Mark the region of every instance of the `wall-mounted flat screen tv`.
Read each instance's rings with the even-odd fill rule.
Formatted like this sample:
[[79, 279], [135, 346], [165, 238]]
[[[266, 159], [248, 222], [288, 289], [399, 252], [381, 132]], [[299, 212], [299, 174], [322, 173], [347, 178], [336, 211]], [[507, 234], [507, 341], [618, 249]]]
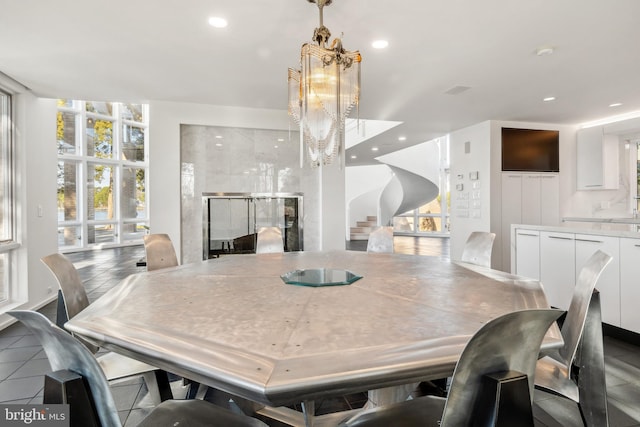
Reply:
[[512, 128], [502, 128], [502, 171], [543, 172], [559, 172], [559, 131]]

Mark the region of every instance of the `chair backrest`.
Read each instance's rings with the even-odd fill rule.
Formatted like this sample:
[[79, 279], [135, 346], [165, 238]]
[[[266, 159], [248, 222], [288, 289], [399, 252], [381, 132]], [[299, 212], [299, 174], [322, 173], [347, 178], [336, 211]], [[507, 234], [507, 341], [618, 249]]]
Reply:
[[147, 271], [151, 271], [170, 267], [174, 267], [179, 265], [174, 247], [168, 234], [149, 234], [143, 236], [146, 260]]
[[88, 383], [99, 419], [103, 427], [119, 426], [121, 425], [115, 403], [106, 378], [101, 368], [92, 353], [79, 341], [52, 323], [43, 315], [34, 311], [17, 310], [7, 312], [23, 323], [39, 341], [46, 354], [53, 371], [68, 370], [81, 375]]
[[595, 286], [602, 272], [612, 259], [610, 255], [598, 250], [588, 259], [580, 271], [575, 286], [569, 308], [561, 329], [564, 345], [558, 352], [566, 366], [570, 368], [573, 363], [579, 343], [583, 333], [586, 321], [588, 309]]
[[284, 246], [282, 232], [279, 227], [261, 227], [258, 231], [257, 235], [256, 252], [257, 254], [268, 253], [280, 253], [284, 252]]
[[[82, 281], [74, 265], [68, 258], [58, 252], [44, 257], [41, 260], [49, 269], [53, 274], [58, 284], [62, 298], [66, 315], [66, 319], [58, 321], [60, 327], [67, 320], [72, 318], [89, 305], [89, 301]], [[99, 348], [83, 340], [81, 340], [91, 352], [96, 353]]]
[[493, 245], [495, 237], [495, 233], [475, 231], [471, 233], [466, 242], [462, 254], [461, 261], [485, 267], [491, 267], [491, 257]]
[[393, 227], [389, 226], [376, 227], [370, 234], [369, 239], [367, 245], [367, 252], [388, 253], [394, 253]]
[[49, 269], [53, 274], [58, 284], [63, 296], [64, 304], [68, 319], [72, 318], [90, 304], [81, 279], [73, 263], [65, 256], [59, 253], [55, 253], [44, 257], [41, 260]]
[[564, 311], [553, 309], [532, 309], [513, 312], [503, 315], [488, 322], [470, 339], [462, 353], [455, 369], [440, 426], [463, 426], [472, 425], [474, 413], [478, 400], [484, 397], [481, 392], [484, 375], [505, 371], [516, 371], [528, 376], [530, 398], [533, 398], [534, 375], [541, 344], [546, 332], [552, 324]]

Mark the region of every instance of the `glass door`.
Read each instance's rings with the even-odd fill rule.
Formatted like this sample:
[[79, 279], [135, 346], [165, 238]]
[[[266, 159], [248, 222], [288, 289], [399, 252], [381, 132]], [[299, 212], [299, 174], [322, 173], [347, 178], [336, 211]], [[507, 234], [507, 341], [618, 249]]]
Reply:
[[[240, 239], [244, 236], [250, 236], [253, 232], [253, 215], [250, 215], [252, 203], [250, 199], [240, 198], [210, 198], [207, 203], [208, 207], [207, 217], [208, 223], [208, 258], [218, 256], [221, 254], [230, 252], [232, 243], [236, 239]], [[250, 240], [250, 238], [246, 238], [243, 240]]]
[[256, 238], [258, 230], [262, 227], [279, 227], [283, 235], [285, 251], [303, 251], [302, 214], [302, 195], [294, 194], [275, 194], [271, 195], [259, 194], [232, 194], [216, 193], [216, 196], [203, 195], [204, 221], [203, 258], [208, 259], [230, 254], [255, 253]]

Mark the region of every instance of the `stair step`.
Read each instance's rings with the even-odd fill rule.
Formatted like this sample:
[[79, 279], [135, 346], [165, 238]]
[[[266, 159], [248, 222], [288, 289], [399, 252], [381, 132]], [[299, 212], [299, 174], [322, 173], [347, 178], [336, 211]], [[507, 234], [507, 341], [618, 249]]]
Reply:
[[357, 221], [356, 224], [357, 227], [374, 227], [378, 224], [376, 222], [366, 221]]
[[369, 233], [350, 233], [350, 240], [368, 240], [369, 238]]
[[365, 221], [356, 221], [356, 227], [350, 227], [350, 240], [356, 240], [365, 241], [369, 239], [370, 234], [377, 225], [377, 216], [367, 216]]
[[372, 229], [371, 227], [350, 227], [350, 233], [369, 233], [373, 230]]

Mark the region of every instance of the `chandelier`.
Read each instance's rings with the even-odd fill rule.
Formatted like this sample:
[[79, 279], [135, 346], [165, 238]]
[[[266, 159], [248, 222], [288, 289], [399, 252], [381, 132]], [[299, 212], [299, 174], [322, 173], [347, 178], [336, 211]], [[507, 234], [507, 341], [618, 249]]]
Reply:
[[289, 100], [288, 105], [289, 113], [300, 127], [301, 149], [301, 167], [304, 162], [305, 153], [310, 164], [314, 167], [331, 164], [337, 157], [344, 164], [344, 132], [345, 120], [354, 106], [358, 106], [360, 97], [360, 70], [361, 56], [358, 51], [347, 51], [343, 48], [341, 39], [335, 38], [330, 42], [331, 33], [323, 24], [323, 7], [331, 4], [333, 0], [306, 0], [317, 4], [319, 11], [319, 27], [314, 30], [313, 43], [304, 43], [301, 50], [300, 69], [288, 69]]

